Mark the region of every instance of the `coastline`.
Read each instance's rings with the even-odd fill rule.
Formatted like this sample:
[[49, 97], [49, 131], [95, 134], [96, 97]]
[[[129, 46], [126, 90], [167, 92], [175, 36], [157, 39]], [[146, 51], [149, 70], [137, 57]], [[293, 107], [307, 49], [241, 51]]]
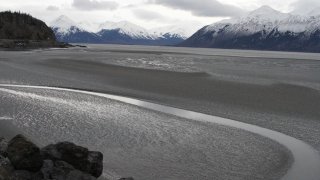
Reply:
[[47, 40], [35, 40], [17, 39], [0, 39], [0, 50], [13, 51], [24, 51], [36, 49], [56, 48], [61, 48], [80, 47], [85, 47], [87, 46], [79, 45], [73, 45], [68, 43], [55, 41]]

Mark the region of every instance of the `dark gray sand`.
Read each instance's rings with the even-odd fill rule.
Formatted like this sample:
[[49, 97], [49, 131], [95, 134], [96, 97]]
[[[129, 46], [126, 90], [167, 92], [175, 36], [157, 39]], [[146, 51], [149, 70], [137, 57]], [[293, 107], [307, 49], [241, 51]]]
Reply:
[[[214, 115], [253, 124], [280, 132], [304, 141], [310, 144], [320, 151], [320, 113], [319, 109], [320, 105], [320, 65], [319, 56], [315, 54], [264, 52], [254, 51], [235, 51], [171, 48], [169, 53], [167, 48], [162, 49], [158, 47], [104, 46], [97, 46], [87, 49], [76, 49], [21, 52], [0, 52], [0, 83], [43, 85], [76, 88], [122, 95]], [[278, 179], [288, 166], [289, 156], [279, 145], [275, 146], [266, 140], [253, 139], [247, 146], [243, 147], [243, 161], [255, 149], [251, 145], [259, 142], [269, 144], [272, 150], [262, 149], [256, 149], [257, 153], [270, 154], [269, 163], [264, 166], [258, 162], [251, 162], [253, 166], [264, 168], [269, 177], [264, 176], [256, 177], [262, 170], [252, 171], [250, 175], [239, 176], [244, 168], [235, 162], [235, 169], [230, 171], [230, 164], [220, 167], [225, 168], [225, 173], [220, 169], [213, 175], [227, 179]], [[161, 172], [165, 174], [164, 168], [167, 166], [176, 171], [175, 177], [186, 174], [191, 169], [192, 165], [185, 169], [176, 170], [182, 165], [168, 166], [168, 158], [158, 164], [159, 171], [149, 171], [154, 174], [153, 178], [170, 179], [170, 172], [168, 177], [157, 176]], [[132, 159], [117, 160], [117, 149], [113, 149], [114, 155], [114, 161], [111, 167], [116, 174], [122, 175], [129, 167], [124, 165], [125, 160], [132, 161]], [[130, 172], [136, 172], [138, 177], [144, 177], [143, 174], [137, 174], [136, 169], [150, 167], [148, 163], [138, 167], [136, 161]], [[45, 115], [46, 106], [38, 113], [50, 123], [50, 113]], [[37, 124], [30, 125], [30, 136], [36, 136], [36, 130]], [[238, 135], [228, 129], [211, 135], [216, 136], [220, 133]], [[24, 112], [33, 111], [27, 104], [21, 107]], [[186, 127], [179, 125], [187, 129], [200, 128], [199, 124]], [[212, 172], [218, 166], [212, 162], [212, 168], [207, 171]], [[14, 98], [6, 102], [21, 103]], [[23, 123], [17, 125], [24, 128], [28, 126]], [[118, 167], [116, 162], [121, 162], [122, 167]], [[200, 145], [194, 145], [190, 149], [195, 149]], [[202, 169], [209, 166], [204, 162]], [[6, 98], [7, 94], [3, 93], [1, 98]], [[30, 116], [30, 124], [35, 117]], [[210, 145], [210, 141], [204, 141], [206, 145]], [[187, 174], [184, 178], [192, 178]], [[146, 162], [144, 157], [140, 162]], [[234, 157], [231, 152], [229, 158]], [[208, 174], [212, 179], [213, 174]], [[21, 116], [21, 120], [27, 117]], [[218, 128], [212, 125], [212, 129]], [[244, 139], [249, 137], [242, 135]], [[194, 159], [202, 159], [198, 156]], [[161, 167], [163, 162], [166, 166]], [[142, 51], [147, 48], [147, 52]], [[232, 139], [229, 135], [227, 139]], [[181, 164], [186, 164], [182, 160]], [[202, 179], [207, 179], [196, 175]], [[130, 130], [126, 137], [130, 134]]]
[[[20, 134], [22, 133], [14, 123], [12, 119], [8, 120], [5, 119], [7, 119], [5, 116], [4, 118], [0, 118], [0, 137], [3, 137], [7, 139], [8, 140], [12, 139], [12, 138], [18, 134]], [[2, 107], [4, 103], [5, 102], [2, 102]]]
[[112, 100], [80, 94], [58, 91], [39, 90], [20, 88], [6, 88], [0, 87], [0, 99], [4, 110], [14, 118], [12, 122], [32, 139], [36, 140], [37, 144], [42, 145], [67, 140], [103, 152], [105, 156], [104, 165], [104, 175], [112, 179], [124, 176], [132, 176], [138, 179], [210, 179], [214, 177], [218, 179], [262, 179], [278, 179], [284, 175], [291, 164], [292, 160], [291, 153], [281, 145], [263, 137], [244, 131], [207, 122], [195, 121], [141, 108]]

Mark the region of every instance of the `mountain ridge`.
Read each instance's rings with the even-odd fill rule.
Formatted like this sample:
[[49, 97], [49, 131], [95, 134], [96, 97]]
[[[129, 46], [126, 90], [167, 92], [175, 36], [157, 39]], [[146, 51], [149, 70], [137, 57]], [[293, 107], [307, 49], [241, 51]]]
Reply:
[[264, 6], [248, 13], [244, 16], [221, 21], [204, 27], [179, 45], [179, 46], [196, 47], [218, 48], [235, 49], [271, 50], [288, 51], [320, 52], [320, 16], [309, 16], [297, 15], [289, 13], [283, 13], [266, 6]]
[[72, 43], [89, 43], [112, 44], [125, 44], [148, 45], [175, 45], [183, 41], [187, 38], [185, 33], [177, 34], [184, 31], [181, 30], [179, 31], [176, 30], [171, 32], [166, 30], [166, 28], [157, 28], [163, 31], [161, 32], [153, 32], [142, 27], [127, 21], [112, 22], [108, 21], [100, 24], [96, 24], [97, 27], [93, 27], [89, 28], [82, 26], [83, 23], [77, 23], [66, 16], [62, 15], [50, 23], [50, 24], [58, 40], [60, 41]]

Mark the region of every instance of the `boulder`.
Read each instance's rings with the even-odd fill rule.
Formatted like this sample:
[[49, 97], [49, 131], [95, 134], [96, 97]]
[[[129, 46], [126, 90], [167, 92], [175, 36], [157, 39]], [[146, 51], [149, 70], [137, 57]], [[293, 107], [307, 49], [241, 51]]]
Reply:
[[25, 170], [33, 172], [36, 172], [40, 170], [43, 164], [43, 160], [40, 154], [40, 149], [34, 144], [30, 141], [26, 139], [23, 135], [18, 135], [15, 137], [10, 141], [9, 142], [7, 150], [7, 154], [9, 159], [16, 170]]
[[14, 168], [11, 164], [8, 158], [4, 157], [0, 155], [0, 180], [5, 180], [9, 179], [9, 176], [10, 178], [14, 170]]
[[82, 172], [78, 170], [73, 170], [75, 171], [71, 171], [68, 175], [66, 179], [67, 180], [96, 180], [96, 178], [88, 174]]
[[12, 175], [12, 171], [8, 171], [6, 168], [2, 167], [0, 167], [0, 180], [6, 180], [10, 179], [11, 175]]
[[66, 174], [67, 174], [72, 171], [76, 169], [71, 165], [63, 161], [55, 161], [54, 166], [56, 169], [60, 169], [61, 170]]
[[8, 141], [5, 139], [1, 137], [0, 138], [0, 155], [5, 156], [7, 156], [7, 151], [6, 153], [8, 145]]
[[43, 165], [41, 169], [42, 170], [40, 170], [43, 175], [44, 180], [45, 179], [49, 179], [52, 178], [53, 171], [54, 165], [53, 161], [51, 160], [44, 160]]
[[82, 171], [91, 175], [95, 177], [97, 177], [101, 176], [103, 168], [103, 157], [102, 153], [90, 151], [86, 148], [78, 146], [72, 143], [66, 142], [62, 142], [52, 145], [51, 145], [44, 147], [41, 151], [42, 157], [45, 159], [50, 159], [56, 161], [58, 160], [67, 162], [71, 165], [76, 169]]
[[44, 160], [44, 163], [42, 168], [41, 171], [44, 180], [54, 179], [55, 180], [65, 180], [70, 172], [75, 170], [75, 168], [71, 165], [67, 163], [62, 161], [58, 161], [54, 162], [51, 160]]
[[40, 150], [38, 147], [22, 135], [18, 135], [8, 142], [1, 138], [0, 139], [0, 180], [95, 180], [102, 174], [103, 168], [103, 155], [99, 152], [90, 151], [86, 148], [67, 142], [58, 143], [53, 145], [50, 145]]
[[12, 166], [10, 160], [8, 158], [1, 155], [0, 156], [0, 167], [3, 167]]
[[85, 172], [87, 172], [95, 177], [100, 177], [103, 171], [103, 154], [100, 152], [93, 151], [89, 151], [87, 162], [88, 163], [86, 167], [84, 168], [86, 169]]
[[11, 176], [11, 179], [16, 180], [34, 180], [32, 177], [32, 173], [28, 171], [24, 170], [16, 170], [16, 172], [15, 170]]
[[128, 178], [121, 178], [118, 180], [134, 180], [134, 178], [130, 177], [126, 177]]

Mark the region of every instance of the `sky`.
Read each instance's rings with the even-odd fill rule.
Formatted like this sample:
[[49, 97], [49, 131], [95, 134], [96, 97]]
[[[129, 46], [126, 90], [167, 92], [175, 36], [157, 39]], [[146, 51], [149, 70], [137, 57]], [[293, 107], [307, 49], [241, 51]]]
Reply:
[[139, 25], [148, 29], [166, 26], [184, 24], [189, 24], [197, 28], [219, 21], [226, 18], [235, 17], [258, 8], [263, 5], [268, 5], [277, 10], [284, 12], [289, 12], [293, 11], [298, 12], [310, 11], [314, 7], [320, 6], [320, 0], [0, 0], [0, 11], [8, 10], [25, 12], [48, 23], [52, 22], [56, 18], [61, 15], [65, 15], [77, 22], [86, 22], [101, 23], [107, 21], [121, 21], [126, 20]]

